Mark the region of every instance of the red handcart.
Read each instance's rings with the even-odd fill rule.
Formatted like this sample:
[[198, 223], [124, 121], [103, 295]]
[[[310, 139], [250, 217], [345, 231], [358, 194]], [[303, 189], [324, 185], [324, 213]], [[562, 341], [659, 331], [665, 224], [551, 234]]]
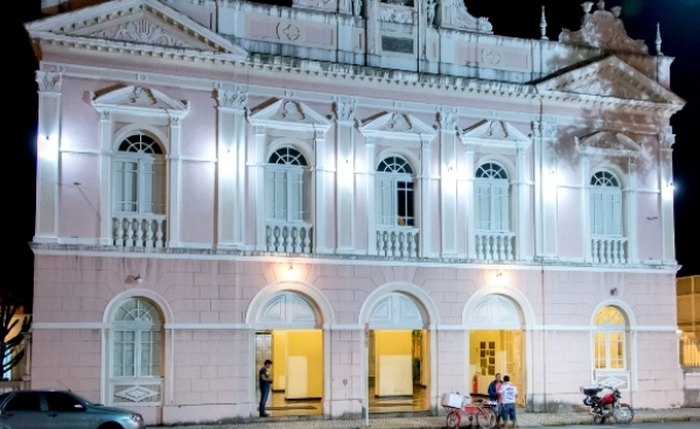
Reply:
[[462, 395], [458, 393], [451, 393], [449, 394], [444, 394], [442, 398], [442, 405], [447, 413], [446, 422], [448, 428], [453, 429], [459, 427], [462, 419], [462, 415], [468, 416], [470, 426], [475, 421], [477, 426], [481, 429], [491, 429], [495, 427], [497, 422], [496, 407], [496, 402], [480, 400], [472, 402], [470, 395]]

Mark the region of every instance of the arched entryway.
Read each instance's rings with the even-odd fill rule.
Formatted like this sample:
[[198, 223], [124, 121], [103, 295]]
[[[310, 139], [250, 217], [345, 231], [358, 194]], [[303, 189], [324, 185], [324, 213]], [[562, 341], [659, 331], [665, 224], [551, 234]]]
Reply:
[[[279, 290], [267, 296], [258, 308], [255, 325], [255, 375], [266, 359], [272, 360], [272, 393], [266, 409], [274, 416], [297, 416], [322, 414], [325, 387], [324, 376], [324, 341], [322, 312], [316, 302], [307, 295], [295, 290]], [[255, 377], [255, 389], [258, 396], [257, 376]]]
[[430, 409], [431, 387], [431, 332], [429, 325], [431, 319], [423, 298], [411, 293], [411, 288], [393, 288], [377, 293], [369, 299], [360, 318], [365, 319], [367, 355], [367, 394], [370, 413], [395, 413], [425, 411]]
[[527, 382], [527, 363], [525, 325], [523, 312], [519, 304], [510, 297], [498, 294], [490, 294], [481, 297], [471, 305], [465, 316], [467, 328], [467, 341], [468, 373], [470, 377], [470, 391], [473, 397], [488, 397], [487, 391], [489, 383], [494, 379], [496, 373], [509, 376], [512, 383], [516, 385], [520, 393], [517, 400], [519, 406], [524, 406], [528, 389]]

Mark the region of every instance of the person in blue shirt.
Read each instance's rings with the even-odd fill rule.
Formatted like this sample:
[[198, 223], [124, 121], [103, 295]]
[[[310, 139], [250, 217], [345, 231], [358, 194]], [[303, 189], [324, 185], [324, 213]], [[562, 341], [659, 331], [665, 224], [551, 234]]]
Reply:
[[272, 361], [268, 359], [264, 361], [264, 365], [259, 371], [259, 385], [260, 391], [259, 414], [260, 417], [267, 417], [271, 415], [266, 412], [265, 408], [271, 391], [272, 379], [270, 373], [270, 369], [272, 365]]

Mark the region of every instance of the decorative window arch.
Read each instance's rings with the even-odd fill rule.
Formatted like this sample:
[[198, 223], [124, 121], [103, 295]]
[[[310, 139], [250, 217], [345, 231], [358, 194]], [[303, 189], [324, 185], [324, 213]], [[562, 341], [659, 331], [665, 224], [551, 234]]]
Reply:
[[416, 220], [415, 213], [414, 184], [413, 169], [405, 159], [399, 156], [391, 156], [384, 158], [377, 166], [377, 211], [378, 227], [415, 227]]
[[594, 368], [597, 370], [623, 370], [627, 368], [626, 334], [627, 328], [627, 323], [624, 315], [621, 310], [613, 306], [606, 306], [599, 309], [594, 318], [593, 343], [593, 356]]
[[311, 177], [307, 162], [302, 153], [290, 146], [285, 146], [274, 151], [269, 157], [265, 175], [265, 203], [267, 222], [292, 223], [309, 221], [311, 200]]
[[110, 337], [108, 376], [111, 395], [110, 403], [152, 403], [160, 404], [162, 400], [162, 384], [164, 369], [164, 341], [163, 318], [159, 309], [153, 301], [143, 297], [130, 297], [118, 305], [110, 319]]
[[475, 186], [477, 217], [477, 230], [483, 231], [500, 232], [506, 232], [510, 231], [510, 184], [508, 175], [504, 167], [494, 162], [486, 162], [479, 166], [476, 171], [475, 178]]

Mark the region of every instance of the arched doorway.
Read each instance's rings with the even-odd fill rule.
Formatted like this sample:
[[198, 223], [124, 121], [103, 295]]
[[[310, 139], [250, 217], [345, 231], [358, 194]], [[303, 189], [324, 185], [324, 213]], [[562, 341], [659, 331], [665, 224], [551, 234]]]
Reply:
[[467, 315], [468, 336], [467, 341], [468, 372], [471, 378], [470, 389], [473, 397], [487, 397], [488, 384], [494, 379], [496, 373], [510, 376], [511, 382], [517, 386], [520, 393], [517, 400], [519, 406], [525, 406], [527, 387], [525, 341], [523, 316], [520, 307], [510, 298], [502, 295], [492, 294], [481, 298]]
[[394, 291], [378, 299], [372, 307], [366, 322], [367, 336], [368, 363], [367, 367], [369, 412], [374, 413], [427, 411], [430, 405], [430, 332], [427, 328], [429, 319], [426, 310], [414, 296], [404, 292]]
[[255, 333], [255, 360], [256, 370], [262, 367], [266, 359], [272, 360], [272, 393], [266, 410], [274, 416], [294, 416], [323, 414], [322, 404], [324, 392], [324, 349], [321, 313], [313, 302], [303, 294], [292, 291], [281, 291], [272, 295], [262, 306], [256, 324], [258, 328]]

